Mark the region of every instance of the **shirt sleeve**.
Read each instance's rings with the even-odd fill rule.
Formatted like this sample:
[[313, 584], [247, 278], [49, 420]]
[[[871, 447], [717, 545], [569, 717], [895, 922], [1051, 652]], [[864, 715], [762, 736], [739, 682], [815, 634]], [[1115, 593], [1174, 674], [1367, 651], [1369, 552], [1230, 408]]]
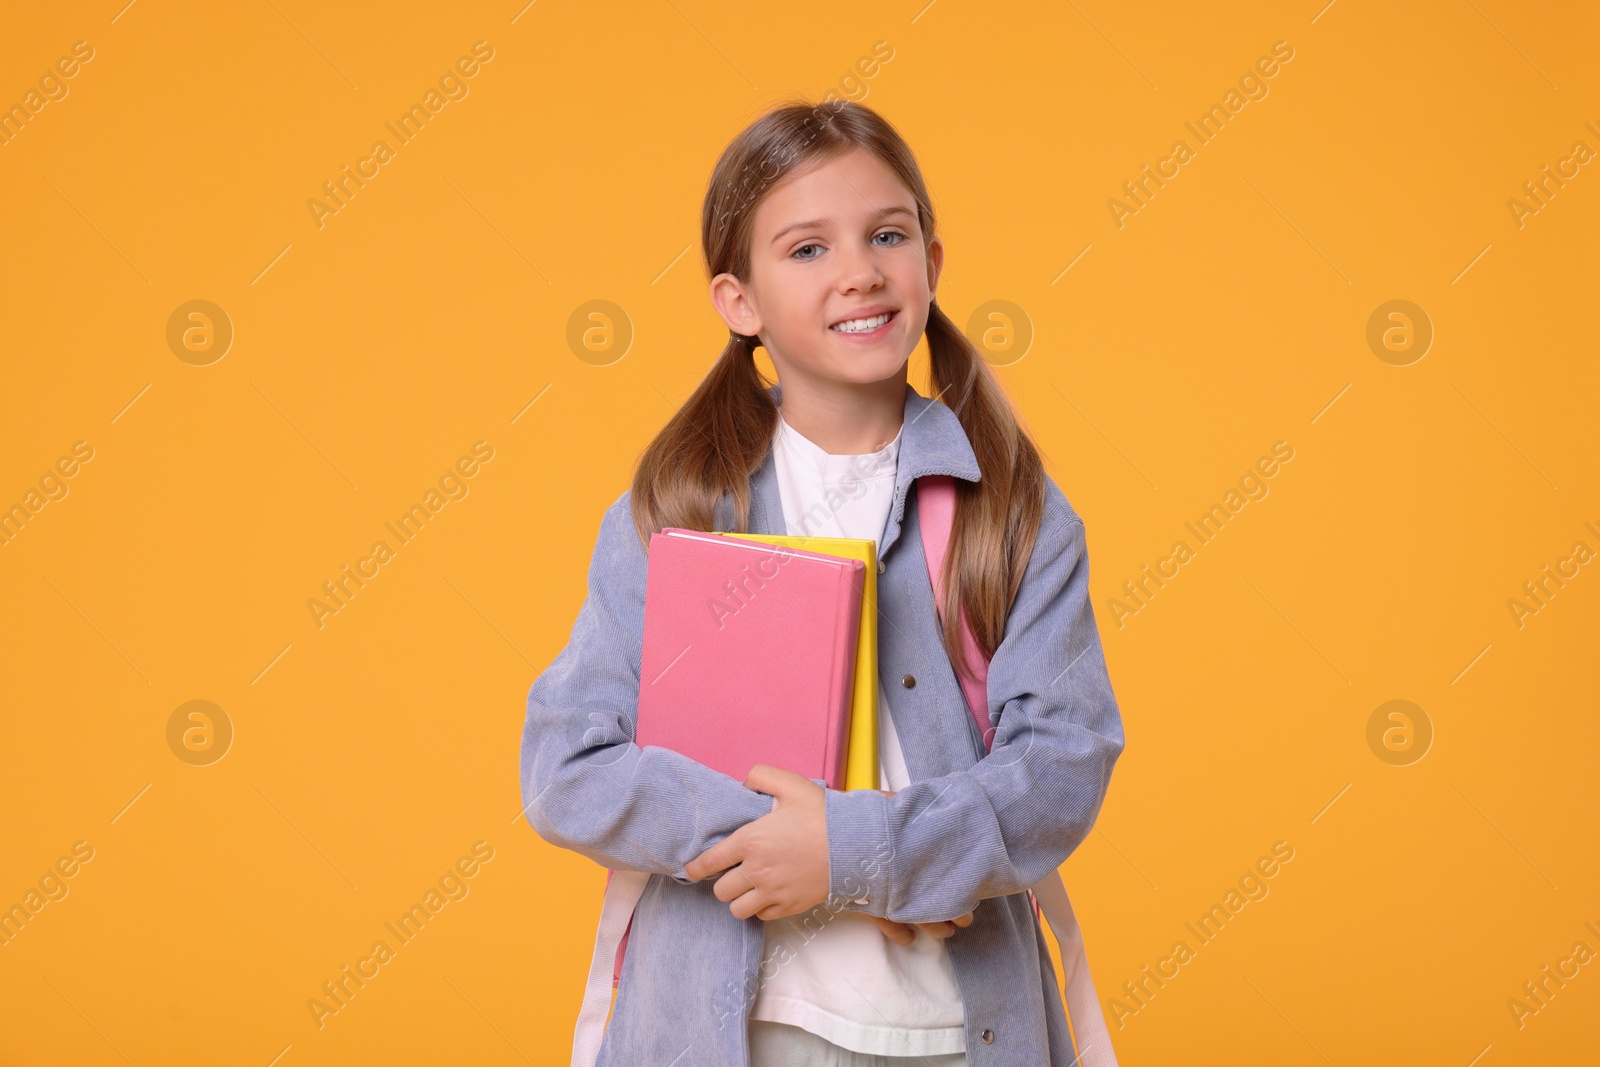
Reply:
[[830, 856], [830, 897], [846, 908], [905, 922], [943, 921], [971, 911], [983, 899], [1022, 892], [1059, 867], [1091, 831], [1125, 740], [1089, 598], [1085, 529], [1070, 509], [1052, 520], [1047, 506], [1048, 529], [1039, 535], [988, 674], [988, 711], [997, 724], [991, 751], [967, 770], [913, 782], [892, 797], [873, 790], [827, 791], [826, 811]]
[[684, 864], [743, 825], [772, 811], [773, 797], [750, 790], [730, 776], [667, 748], [635, 745], [648, 556], [636, 533], [626, 493], [605, 512], [588, 573], [588, 590], [567, 644], [529, 690], [520, 764], [524, 814], [543, 840], [579, 853], [608, 868], [666, 874], [687, 885]]

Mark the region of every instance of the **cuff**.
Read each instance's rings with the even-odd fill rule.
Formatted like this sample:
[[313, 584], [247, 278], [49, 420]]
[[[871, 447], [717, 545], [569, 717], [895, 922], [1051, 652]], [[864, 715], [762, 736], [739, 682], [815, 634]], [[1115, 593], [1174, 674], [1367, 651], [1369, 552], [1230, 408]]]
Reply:
[[723, 871], [697, 880], [688, 878], [685, 873], [686, 864], [728, 837], [742, 827], [771, 813], [775, 806], [775, 798], [736, 783], [727, 794], [726, 801], [719, 795], [715, 802], [715, 810], [697, 808], [691, 812], [697, 838], [705, 825], [727, 827], [724, 831], [709, 834], [699, 841], [668, 876], [679, 885], [691, 886], [715, 880]]
[[890, 896], [892, 848], [889, 841], [887, 811], [891, 798], [878, 790], [862, 789], [839, 791], [830, 789], [824, 794], [829, 854], [829, 900], [837, 907], [885, 917]]

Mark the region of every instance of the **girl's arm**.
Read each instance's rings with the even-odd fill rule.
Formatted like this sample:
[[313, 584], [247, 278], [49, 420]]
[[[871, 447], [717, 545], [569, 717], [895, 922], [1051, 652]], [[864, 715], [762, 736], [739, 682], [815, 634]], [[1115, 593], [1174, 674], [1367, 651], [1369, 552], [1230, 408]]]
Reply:
[[947, 920], [973, 910], [982, 899], [1021, 892], [1060, 866], [1091, 830], [1104, 798], [1112, 768], [1124, 746], [1123, 726], [1107, 673], [1090, 602], [1084, 526], [1053, 481], [1049, 479], [1040, 532], [988, 676], [990, 719], [999, 714], [992, 750], [968, 770], [913, 782], [892, 796], [874, 790], [826, 791], [826, 812], [830, 859], [830, 890], [851, 909], [908, 923]]
[[530, 688], [521, 752], [521, 785], [525, 814], [543, 839], [577, 852], [608, 868], [667, 874], [688, 885], [682, 866], [734, 830], [771, 812], [774, 798], [748, 789], [740, 782], [670, 749], [634, 744], [640, 679], [647, 558], [631, 520], [627, 491], [605, 512], [588, 573], [588, 592], [566, 646]]
[[[976, 917], [972, 911], [951, 920], [929, 923], [905, 924], [883, 917], [864, 912], [860, 912], [867, 919], [876, 924], [889, 939], [903, 945], [910, 945], [914, 940], [916, 931], [920, 929], [939, 939], [946, 939], [953, 935], [956, 929], [970, 926]], [[889, 796], [893, 796], [895, 791], [879, 790]]]

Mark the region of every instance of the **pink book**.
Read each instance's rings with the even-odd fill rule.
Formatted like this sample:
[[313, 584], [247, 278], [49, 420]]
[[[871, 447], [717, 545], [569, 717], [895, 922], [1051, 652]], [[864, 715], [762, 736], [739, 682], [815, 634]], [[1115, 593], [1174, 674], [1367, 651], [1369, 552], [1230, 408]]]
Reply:
[[754, 764], [765, 763], [843, 788], [865, 565], [861, 561], [668, 526], [652, 536], [649, 556], [636, 744], [669, 748], [742, 781]]

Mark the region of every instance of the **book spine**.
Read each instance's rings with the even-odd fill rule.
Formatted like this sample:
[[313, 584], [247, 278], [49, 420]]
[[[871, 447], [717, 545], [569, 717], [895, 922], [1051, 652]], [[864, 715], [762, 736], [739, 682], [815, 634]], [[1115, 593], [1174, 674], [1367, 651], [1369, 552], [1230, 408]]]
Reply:
[[830, 693], [835, 702], [834, 706], [838, 713], [830, 722], [831, 736], [827, 739], [826, 750], [828, 758], [825, 774], [831, 788], [841, 790], [845, 788], [849, 736], [862, 599], [865, 565], [858, 561], [853, 565], [842, 569], [840, 584], [845, 595], [838, 598], [840, 613], [836, 620], [835, 634], [843, 637], [842, 643], [836, 639], [834, 648], [842, 650], [835, 658], [835, 675]]

